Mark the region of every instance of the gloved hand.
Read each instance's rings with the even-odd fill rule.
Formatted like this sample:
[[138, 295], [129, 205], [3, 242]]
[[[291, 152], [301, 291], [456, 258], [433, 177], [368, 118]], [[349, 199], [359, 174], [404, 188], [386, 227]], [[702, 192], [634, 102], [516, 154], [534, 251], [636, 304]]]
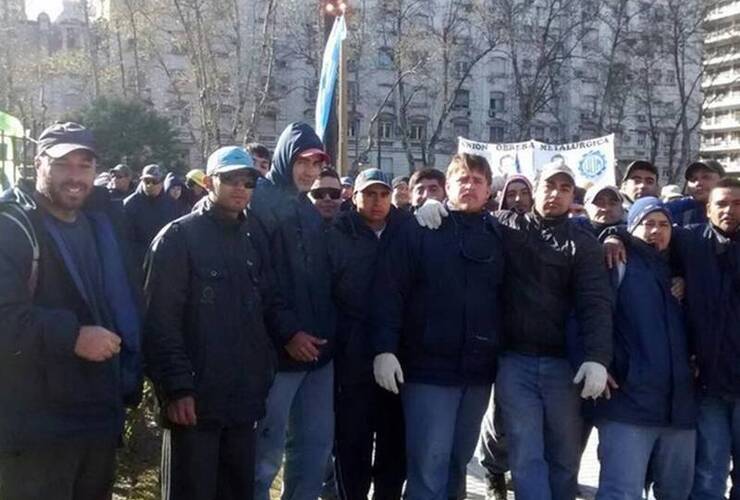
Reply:
[[374, 371], [374, 376], [376, 383], [386, 390], [398, 394], [399, 390], [398, 384], [404, 383], [403, 373], [399, 362], [396, 356], [392, 353], [382, 353], [375, 356], [373, 365]]
[[605, 367], [599, 363], [587, 361], [580, 366], [578, 371], [573, 380], [573, 384], [578, 384], [582, 381], [584, 381], [583, 389], [580, 396], [585, 399], [591, 398], [596, 399], [604, 392], [607, 382], [607, 371]]
[[427, 199], [425, 203], [415, 211], [415, 216], [420, 226], [429, 228], [430, 229], [438, 229], [442, 223], [443, 218], [448, 217], [448, 212], [443, 203], [433, 199]]

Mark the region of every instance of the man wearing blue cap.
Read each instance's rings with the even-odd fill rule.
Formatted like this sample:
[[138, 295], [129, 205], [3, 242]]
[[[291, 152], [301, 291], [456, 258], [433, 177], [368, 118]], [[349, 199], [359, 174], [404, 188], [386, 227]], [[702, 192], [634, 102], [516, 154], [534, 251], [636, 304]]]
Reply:
[[673, 233], [669, 211], [657, 197], [644, 197], [635, 201], [629, 210], [627, 230], [631, 237], [626, 237], [627, 263], [613, 271], [612, 281], [616, 289], [614, 320], [614, 357], [609, 371], [615, 381], [607, 399], [597, 401], [592, 415], [599, 430], [599, 456], [601, 468], [597, 500], [640, 498], [649, 464], [656, 497], [660, 499], [687, 499], [692, 486], [696, 440], [696, 405], [693, 374], [689, 363], [690, 353], [688, 335], [682, 307], [671, 291], [673, 274], [669, 260], [669, 248]]
[[354, 209], [340, 213], [329, 233], [334, 295], [338, 310], [337, 327], [338, 336], [335, 357], [335, 374], [337, 391], [335, 408], [336, 418], [335, 450], [340, 499], [366, 499], [372, 482], [376, 500], [400, 499], [405, 476], [404, 419], [399, 396], [382, 389], [373, 381], [373, 351], [368, 323], [369, 306], [368, 300], [378, 258], [407, 223], [415, 224], [411, 215], [392, 206], [391, 201], [391, 187], [384, 173], [375, 167], [359, 172], [354, 185]]
[[256, 422], [265, 414], [265, 401], [276, 370], [276, 357], [266, 326], [284, 335], [290, 333], [292, 326], [281, 320], [282, 304], [274, 293], [267, 253], [255, 235], [259, 228], [245, 210], [260, 174], [245, 149], [233, 146], [220, 148], [209, 157], [205, 182], [209, 195], [195, 211], [169, 224], [156, 238], [147, 259], [145, 289], [148, 301], [145, 329], [145, 353], [149, 375], [154, 383], [162, 408], [162, 421], [165, 428], [163, 454], [163, 499], [252, 499], [254, 492], [255, 442]]

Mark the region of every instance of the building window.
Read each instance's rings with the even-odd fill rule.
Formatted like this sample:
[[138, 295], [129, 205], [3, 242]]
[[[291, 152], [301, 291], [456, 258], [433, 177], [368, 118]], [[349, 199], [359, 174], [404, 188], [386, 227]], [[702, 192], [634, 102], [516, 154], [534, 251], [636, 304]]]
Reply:
[[386, 120], [378, 122], [378, 131], [379, 139], [384, 140], [392, 140], [393, 136], [393, 122]]
[[534, 135], [534, 139], [542, 142], [543, 141], [545, 140], [544, 133], [545, 128], [541, 126], [537, 126], [533, 128]]
[[393, 52], [391, 48], [387, 47], [382, 47], [378, 50], [377, 59], [377, 64], [378, 68], [385, 69], [391, 68], [393, 65]]
[[455, 64], [455, 70], [457, 78], [461, 78], [465, 75], [468, 70], [469, 66], [469, 62], [467, 61], [457, 61]]
[[66, 45], [68, 50], [73, 50], [78, 48], [78, 39], [77, 34], [75, 29], [71, 28], [66, 28], [66, 39], [67, 43]]
[[504, 128], [499, 126], [493, 126], [495, 127], [490, 127], [489, 132], [489, 141], [492, 143], [500, 143], [504, 141]]
[[360, 122], [358, 119], [354, 119], [350, 121], [348, 131], [348, 137], [353, 138], [359, 137], [358, 136], [360, 132]]
[[453, 108], [458, 109], [469, 109], [470, 93], [468, 90], [462, 89], [458, 89], [455, 93], [455, 97], [453, 105]]
[[505, 98], [503, 92], [491, 92], [489, 99], [489, 117], [495, 117], [499, 113], [503, 113], [505, 110]]
[[640, 146], [644, 146], [646, 142], [647, 133], [644, 131], [638, 131], [637, 134], [637, 145]]
[[410, 130], [409, 137], [411, 141], [418, 142], [425, 140], [426, 136], [426, 124], [422, 123], [415, 123], [410, 125]]
[[470, 128], [469, 123], [465, 122], [459, 122], [454, 124], [454, 132], [457, 137], [465, 137], [465, 138], [469, 137], [470, 132]]

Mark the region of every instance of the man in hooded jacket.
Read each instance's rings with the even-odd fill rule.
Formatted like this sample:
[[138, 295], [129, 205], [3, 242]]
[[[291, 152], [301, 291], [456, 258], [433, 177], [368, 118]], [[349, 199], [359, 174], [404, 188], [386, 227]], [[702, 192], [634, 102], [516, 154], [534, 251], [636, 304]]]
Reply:
[[316, 499], [320, 493], [334, 438], [333, 391], [334, 368], [332, 360], [335, 330], [335, 314], [331, 294], [331, 272], [325, 229], [320, 215], [306, 195], [329, 158], [324, 151], [322, 142], [310, 126], [303, 123], [292, 123], [285, 128], [277, 143], [270, 171], [258, 183], [250, 207], [264, 229], [273, 255], [274, 274], [281, 291], [293, 312], [300, 331], [289, 335], [272, 332], [279, 357], [278, 372], [267, 399], [266, 416], [259, 422], [257, 442], [255, 499], [269, 500], [269, 489], [285, 456], [283, 499]]

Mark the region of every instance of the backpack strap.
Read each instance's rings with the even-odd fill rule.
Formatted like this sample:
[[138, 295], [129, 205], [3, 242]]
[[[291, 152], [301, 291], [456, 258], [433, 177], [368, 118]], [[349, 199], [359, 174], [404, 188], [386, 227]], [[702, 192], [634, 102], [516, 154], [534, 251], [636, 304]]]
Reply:
[[23, 209], [11, 204], [7, 204], [0, 212], [0, 216], [5, 218], [18, 226], [26, 237], [32, 250], [32, 259], [30, 273], [28, 281], [28, 286], [31, 296], [34, 295], [38, 282], [38, 272], [40, 256], [40, 246], [33, 226], [28, 216]]

